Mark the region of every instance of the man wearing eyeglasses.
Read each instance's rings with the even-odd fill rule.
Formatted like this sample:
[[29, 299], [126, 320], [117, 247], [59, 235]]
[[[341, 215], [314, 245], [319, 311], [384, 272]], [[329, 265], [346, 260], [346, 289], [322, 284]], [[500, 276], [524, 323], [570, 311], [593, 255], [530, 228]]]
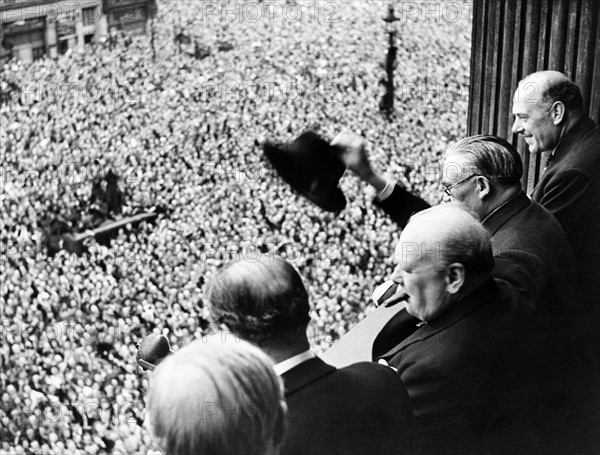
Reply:
[[[528, 198], [521, 188], [523, 168], [519, 154], [508, 142], [493, 136], [473, 136], [461, 140], [448, 150], [443, 165], [442, 182], [443, 190], [449, 199], [478, 216], [486, 230], [491, 234], [494, 259], [493, 277], [511, 284], [522, 302], [536, 309], [535, 324], [530, 328], [546, 345], [539, 373], [541, 402], [546, 404], [540, 412], [545, 416], [544, 437], [558, 447], [569, 447], [576, 439], [587, 445], [593, 442], [587, 427], [599, 417], [591, 404], [597, 399], [595, 383], [598, 377], [591, 354], [579, 336], [584, 322], [579, 316], [582, 312], [573, 253], [565, 233], [556, 219], [548, 210]], [[430, 207], [428, 203], [373, 171], [368, 159], [364, 141], [359, 137], [342, 133], [332, 142], [343, 150], [342, 159], [348, 168], [374, 187], [378, 193], [376, 203], [396, 222], [403, 228], [412, 214]], [[418, 320], [402, 310], [391, 319], [374, 341], [373, 354], [375, 359], [390, 350], [417, 329]]]
[[[448, 150], [443, 166], [442, 179], [443, 190], [448, 198], [478, 216], [493, 238], [493, 249], [496, 265], [492, 275], [511, 283], [528, 305], [546, 312], [567, 312], [576, 310], [578, 289], [575, 283], [573, 254], [565, 234], [557, 221], [550, 212], [528, 198], [521, 188], [520, 182], [523, 172], [523, 166], [519, 154], [508, 142], [493, 136], [475, 136], [461, 140]], [[369, 161], [365, 142], [358, 136], [342, 132], [332, 143], [343, 148], [342, 159], [349, 170], [374, 187], [378, 194], [375, 201], [389, 216], [403, 228], [411, 215], [430, 206], [427, 202], [377, 173], [373, 170]]]

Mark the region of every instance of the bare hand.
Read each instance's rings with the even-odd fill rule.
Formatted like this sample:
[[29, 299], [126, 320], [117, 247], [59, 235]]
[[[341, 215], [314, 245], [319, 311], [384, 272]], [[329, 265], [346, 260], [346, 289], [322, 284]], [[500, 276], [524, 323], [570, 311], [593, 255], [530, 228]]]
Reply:
[[366, 150], [366, 141], [360, 136], [352, 133], [342, 132], [335, 137], [331, 143], [332, 146], [338, 147], [341, 152], [339, 156], [348, 169], [352, 171], [362, 179], [367, 180], [373, 173]]

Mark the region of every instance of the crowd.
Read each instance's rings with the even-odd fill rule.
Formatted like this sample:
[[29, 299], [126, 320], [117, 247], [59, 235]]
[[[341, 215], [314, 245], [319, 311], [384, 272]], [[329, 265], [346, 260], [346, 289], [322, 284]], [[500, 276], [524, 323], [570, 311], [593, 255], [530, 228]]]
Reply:
[[[27, 65], [11, 60], [1, 71], [3, 98], [0, 115], [3, 162], [2, 175], [1, 277], [2, 311], [0, 438], [3, 453], [147, 453], [149, 442], [143, 422], [143, 383], [135, 372], [136, 341], [153, 331], [167, 334], [175, 350], [212, 331], [203, 302], [203, 284], [226, 259], [281, 253], [301, 271], [312, 302], [310, 340], [317, 353], [327, 348], [371, 310], [370, 293], [392, 270], [390, 246], [398, 240], [398, 227], [373, 205], [355, 176], [347, 175], [340, 182], [349, 204], [339, 215], [327, 214], [292, 192], [265, 162], [259, 144], [262, 139], [290, 140], [308, 127], [331, 139], [342, 129], [363, 133], [372, 143], [371, 160], [434, 205], [441, 199], [439, 160], [448, 144], [466, 133], [470, 24], [466, 10], [454, 21], [439, 17], [402, 16], [397, 25], [396, 112], [389, 122], [379, 111], [387, 36], [381, 18], [387, 13], [386, 2], [318, 2], [301, 17], [284, 16], [282, 8], [255, 21], [243, 16], [206, 15], [201, 2], [160, 2], [155, 27], [155, 59], [148, 36], [126, 39], [119, 35], [109, 44], [95, 44], [56, 60], [42, 59]], [[125, 197], [123, 217], [159, 206], [167, 209], [154, 223], [122, 230], [108, 247], [90, 241], [83, 256], [61, 251], [51, 256], [43, 245], [43, 220], [52, 216], [75, 228], [90, 196], [93, 180], [110, 169], [117, 174]], [[173, 41], [174, 30], [180, 28], [211, 51], [197, 59]]]

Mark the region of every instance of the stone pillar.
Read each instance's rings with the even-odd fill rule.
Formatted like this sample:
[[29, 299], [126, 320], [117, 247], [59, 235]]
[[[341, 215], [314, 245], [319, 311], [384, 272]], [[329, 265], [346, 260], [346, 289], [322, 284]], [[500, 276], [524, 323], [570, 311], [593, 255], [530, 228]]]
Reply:
[[95, 36], [94, 38], [96, 42], [103, 42], [107, 39], [108, 33], [108, 24], [107, 15], [103, 12], [98, 19], [95, 24]]
[[77, 41], [77, 49], [79, 52], [83, 52], [84, 46], [84, 38], [83, 25], [82, 12], [81, 8], [77, 8], [75, 15], [75, 26]]
[[57, 22], [55, 17], [47, 16], [46, 20], [45, 35], [45, 41], [46, 51], [47, 55], [51, 58], [56, 59], [58, 55], [57, 48]]

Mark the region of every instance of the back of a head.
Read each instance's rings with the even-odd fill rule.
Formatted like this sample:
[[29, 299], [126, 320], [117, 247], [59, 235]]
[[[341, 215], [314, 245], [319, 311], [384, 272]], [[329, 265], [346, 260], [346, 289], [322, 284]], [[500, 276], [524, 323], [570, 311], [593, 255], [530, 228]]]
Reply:
[[478, 218], [458, 205], [452, 204], [443, 204], [420, 212], [416, 214], [411, 218], [402, 235], [401, 240], [412, 243], [421, 249], [420, 254], [429, 256], [429, 260], [445, 266], [455, 263], [459, 263], [463, 265], [467, 274], [480, 274], [489, 275], [494, 265], [490, 234], [482, 225]]
[[273, 369], [273, 364], [269, 357], [257, 348], [243, 341], [221, 343], [215, 340], [204, 341], [198, 340], [183, 348], [160, 364], [153, 374], [148, 397], [148, 422], [152, 433], [164, 455], [193, 455], [203, 453], [214, 455], [253, 454], [277, 454], [285, 432], [285, 406], [283, 400], [282, 384]]
[[280, 257], [274, 256], [263, 256], [255, 261], [245, 260], [229, 263], [217, 272], [209, 284], [207, 294], [211, 316], [215, 323], [223, 324], [235, 335], [259, 345], [276, 341], [286, 341], [291, 336], [306, 328], [310, 320], [309, 311], [308, 294], [300, 276], [293, 266]]
[[505, 186], [520, 186], [523, 173], [523, 164], [520, 156], [516, 149], [509, 143], [503, 139], [490, 135], [477, 135], [462, 139], [449, 148], [447, 154], [448, 156], [456, 154], [465, 156], [472, 167], [469, 173], [482, 175], [496, 183]]

